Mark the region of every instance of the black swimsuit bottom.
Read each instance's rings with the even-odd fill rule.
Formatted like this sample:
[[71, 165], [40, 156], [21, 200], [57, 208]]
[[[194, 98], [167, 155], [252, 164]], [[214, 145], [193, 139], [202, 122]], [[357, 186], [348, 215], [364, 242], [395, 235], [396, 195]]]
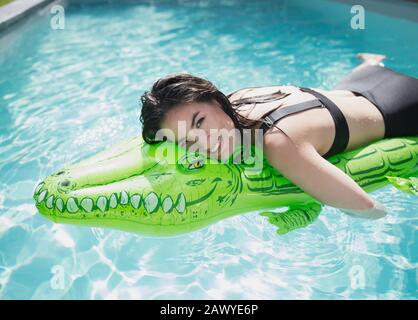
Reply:
[[414, 77], [401, 74], [382, 66], [366, 66], [351, 73], [342, 79], [333, 89], [336, 90], [348, 90], [363, 96], [375, 105], [379, 109], [383, 116], [385, 124], [385, 133], [384, 138], [403, 136], [414, 136], [418, 135], [418, 79]]
[[[385, 127], [385, 133], [384, 138], [403, 136], [414, 136], [418, 135], [418, 79], [413, 77], [400, 74], [385, 67], [379, 66], [366, 66], [349, 74], [340, 81], [338, 85], [333, 88], [335, 90], [347, 90], [363, 96], [375, 105], [382, 114], [384, 119]], [[347, 122], [343, 114], [336, 104], [320, 93], [309, 88], [301, 88], [299, 90], [312, 94], [316, 99], [285, 107], [285, 108], [274, 109], [262, 117], [263, 121], [261, 128], [264, 133], [275, 123], [285, 116], [305, 110], [317, 107], [326, 107], [329, 111], [334, 121], [336, 129], [335, 137], [331, 148], [322, 157], [327, 158], [333, 155], [343, 152], [347, 147], [349, 140], [349, 130]], [[276, 93], [241, 99], [233, 103], [235, 104], [265, 102], [273, 98], [278, 99], [283, 98], [283, 93], [277, 97], [280, 92], [274, 92]], [[265, 97], [264, 101], [260, 100], [260, 97]], [[259, 98], [255, 100], [251, 98]]]

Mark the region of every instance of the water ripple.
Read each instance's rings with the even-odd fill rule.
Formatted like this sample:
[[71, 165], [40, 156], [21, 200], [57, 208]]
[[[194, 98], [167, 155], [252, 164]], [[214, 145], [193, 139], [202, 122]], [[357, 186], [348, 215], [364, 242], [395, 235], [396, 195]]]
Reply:
[[[385, 28], [385, 38], [371, 25], [364, 34], [354, 33], [345, 22], [345, 7], [338, 3], [326, 3], [326, 8], [333, 7], [336, 18], [329, 16], [321, 4], [313, 8], [307, 4], [263, 1], [240, 2], [228, 0], [214, 3], [210, 1], [181, 1], [181, 5], [171, 3], [112, 5], [76, 5], [66, 9], [66, 30], [50, 30], [48, 16], [38, 14], [24, 24], [0, 37], [0, 155], [0, 298], [47, 299], [55, 298], [132, 299], [192, 298], [283, 299], [378, 299], [417, 298], [417, 252], [418, 204], [415, 198], [388, 186], [372, 193], [392, 211], [386, 218], [376, 221], [360, 221], [346, 216], [335, 208], [325, 207], [317, 221], [307, 227], [279, 237], [265, 218], [254, 212], [228, 219], [196, 232], [172, 238], [150, 238], [107, 229], [54, 225], [37, 214], [31, 196], [36, 182], [66, 164], [88, 156], [120, 140], [140, 134], [138, 98], [158, 77], [183, 70], [209, 79], [225, 93], [247, 86], [286, 84], [330, 88], [357, 63], [354, 55], [365, 48], [388, 55], [390, 63], [401, 71], [417, 75], [417, 66], [407, 62], [416, 60], [418, 28], [411, 23], [398, 20], [389, 23], [380, 16], [370, 13], [368, 20]], [[62, 273], [62, 283], [56, 276]], [[405, 34], [406, 29], [416, 31]]]

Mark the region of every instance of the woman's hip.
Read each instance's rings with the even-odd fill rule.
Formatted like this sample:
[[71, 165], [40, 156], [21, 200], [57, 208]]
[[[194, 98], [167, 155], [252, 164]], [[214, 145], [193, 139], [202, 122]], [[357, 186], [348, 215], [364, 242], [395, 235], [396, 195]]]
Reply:
[[365, 97], [379, 109], [383, 116], [385, 123], [385, 138], [400, 136], [414, 135], [418, 135], [418, 79], [416, 78], [401, 74], [382, 66], [367, 66], [349, 74], [340, 81], [333, 89], [340, 90], [348, 90], [361, 95]]

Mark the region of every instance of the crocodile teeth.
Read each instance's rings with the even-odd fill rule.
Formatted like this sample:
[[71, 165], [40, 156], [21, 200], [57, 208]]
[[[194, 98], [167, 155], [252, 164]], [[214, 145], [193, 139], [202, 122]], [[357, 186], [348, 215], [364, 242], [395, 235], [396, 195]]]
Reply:
[[157, 208], [158, 204], [158, 196], [153, 192], [152, 192], [148, 194], [144, 200], [144, 204], [146, 209], [150, 214], [152, 212]]
[[64, 203], [62, 199], [61, 198], [57, 198], [56, 202], [56, 206], [59, 211], [62, 212], [63, 212]]
[[112, 194], [110, 198], [109, 205], [112, 209], [113, 207], [113, 209], [117, 207], [117, 199], [116, 194]]
[[168, 212], [172, 209], [173, 205], [173, 202], [170, 196], [167, 196], [164, 200], [162, 204], [163, 211], [167, 213]]
[[121, 198], [120, 202], [123, 206], [124, 205], [128, 204], [128, 195], [126, 191], [122, 191], [121, 194]]
[[89, 198], [84, 198], [81, 202], [81, 206], [86, 212], [90, 213], [92, 211], [93, 205], [93, 200]]
[[50, 195], [46, 201], [46, 207], [50, 209], [52, 209], [53, 205], [53, 201], [54, 197], [52, 194], [51, 197]]
[[100, 196], [97, 200], [97, 206], [103, 213], [106, 209], [107, 201], [107, 198], [104, 196]]
[[41, 189], [44, 185], [46, 183], [42, 182], [40, 183], [39, 183], [35, 189], [34, 193], [35, 195], [38, 194]]
[[46, 197], [48, 192], [46, 191], [48, 190], [45, 190], [41, 192], [38, 196], [38, 203], [42, 202], [45, 198]]
[[140, 204], [141, 196], [139, 195], [133, 195], [130, 200], [131, 202], [132, 207], [136, 209], [138, 209]]
[[68, 212], [72, 213], [76, 213], [79, 209], [76, 202], [74, 198], [70, 197], [71, 198], [68, 198], [66, 206], [67, 206], [67, 208]]
[[183, 193], [180, 193], [180, 195], [178, 197], [176, 208], [179, 213], [183, 213], [185, 211], [186, 203], [185, 197]]

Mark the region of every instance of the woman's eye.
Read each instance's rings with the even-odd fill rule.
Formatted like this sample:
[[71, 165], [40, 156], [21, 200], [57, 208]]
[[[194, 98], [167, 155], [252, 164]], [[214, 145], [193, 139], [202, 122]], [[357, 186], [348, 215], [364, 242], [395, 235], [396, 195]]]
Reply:
[[205, 117], [203, 117], [197, 122], [196, 126], [198, 129], [201, 125], [201, 124], [203, 121]]

